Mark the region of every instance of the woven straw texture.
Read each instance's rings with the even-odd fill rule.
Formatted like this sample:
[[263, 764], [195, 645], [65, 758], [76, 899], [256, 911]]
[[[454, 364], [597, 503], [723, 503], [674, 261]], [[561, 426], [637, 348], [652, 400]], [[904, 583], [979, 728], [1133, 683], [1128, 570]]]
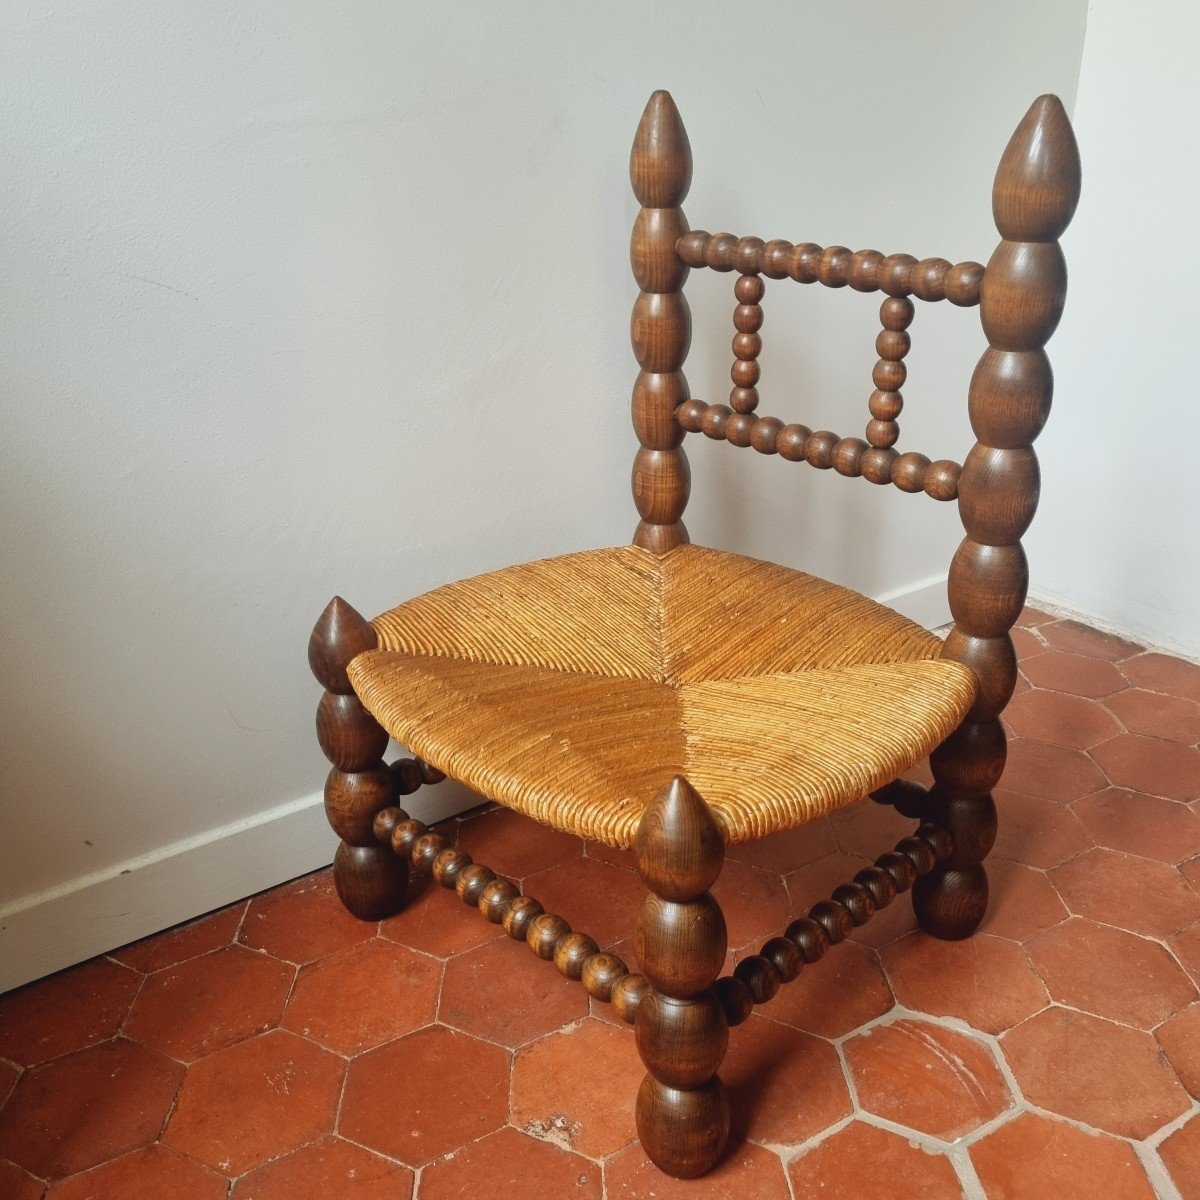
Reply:
[[662, 556], [631, 546], [570, 555], [516, 566], [437, 589], [375, 619], [380, 648], [356, 656], [348, 672], [363, 703], [394, 737], [428, 762], [474, 790], [561, 830], [619, 847], [631, 846], [642, 811], [674, 774], [684, 774], [714, 810], [729, 843], [745, 841], [791, 827], [862, 797], [907, 769], [951, 733], [973, 703], [978, 683], [969, 668], [940, 658], [941, 642], [916, 624], [854, 592], [775, 564], [693, 546], [681, 546]]

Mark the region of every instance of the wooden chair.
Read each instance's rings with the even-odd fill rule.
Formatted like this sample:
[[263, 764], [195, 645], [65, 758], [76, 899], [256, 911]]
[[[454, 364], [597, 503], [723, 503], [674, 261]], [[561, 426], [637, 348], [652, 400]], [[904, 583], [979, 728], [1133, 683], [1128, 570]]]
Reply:
[[[921, 927], [938, 938], [965, 938], [977, 928], [988, 902], [985, 860], [997, 833], [993, 791], [1006, 761], [1000, 714], [1015, 688], [1016, 662], [1010, 631], [1024, 604], [1028, 569], [1020, 541], [1036, 510], [1040, 480], [1033, 444], [1051, 409], [1052, 372], [1043, 347], [1061, 318], [1067, 275], [1059, 242], [1079, 199], [1080, 165], [1070, 122], [1056, 96], [1039, 97], [1015, 131], [1001, 160], [991, 198], [1000, 241], [987, 266], [692, 230], [680, 207], [693, 173], [688, 139], [671, 96], [660, 90], [648, 102], [633, 144], [629, 174], [641, 209], [632, 232], [631, 261], [639, 288], [630, 330], [640, 370], [633, 388], [634, 500], [641, 516], [632, 545], [529, 563], [443, 587], [368, 621], [335, 597], [312, 633], [309, 661], [325, 691], [317, 713], [318, 741], [333, 765], [325, 786], [326, 811], [338, 838], [334, 880], [348, 910], [373, 921], [403, 906], [411, 862], [633, 1024], [647, 1074], [636, 1099], [637, 1130], [649, 1157], [671, 1176], [696, 1177], [717, 1162], [728, 1136], [729, 1106], [718, 1072], [730, 1029], [909, 887]], [[682, 521], [690, 475], [681, 443], [689, 432], [944, 501], [957, 500], [966, 534], [949, 569], [953, 629], [945, 642], [851, 590], [772, 564], [692, 546]], [[633, 847], [648, 891], [636, 923], [637, 972], [396, 806], [398, 797], [447, 776], [555, 828], [617, 847]], [[723, 977], [725, 920], [711, 893], [727, 845], [781, 831], [869, 795], [921, 823], [914, 832]], [[764, 278], [883, 293], [865, 441], [757, 415]], [[969, 384], [969, 411], [977, 442], [961, 465], [895, 449], [915, 300], [978, 307], [988, 345]], [[735, 272], [733, 387], [727, 404], [692, 398], [682, 369], [690, 341], [690, 314], [682, 289], [691, 267]], [[929, 753], [935, 785], [929, 790], [897, 777]], [[389, 734], [419, 756], [384, 765]]]

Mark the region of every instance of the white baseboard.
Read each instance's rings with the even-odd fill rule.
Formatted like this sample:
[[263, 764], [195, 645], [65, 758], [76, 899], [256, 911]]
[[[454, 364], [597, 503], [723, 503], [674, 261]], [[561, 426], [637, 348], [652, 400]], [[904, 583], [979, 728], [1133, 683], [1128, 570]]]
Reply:
[[[17, 899], [0, 909], [0, 993], [330, 864], [336, 842], [325, 818], [321, 793], [316, 793], [114, 866]], [[422, 790], [406, 800], [406, 808], [427, 824], [479, 804], [479, 798], [451, 781]]]
[[[0, 909], [0, 991], [5, 991], [329, 864], [335, 844], [318, 792], [254, 816], [160, 848], [148, 854], [40, 892], [20, 897]], [[944, 576], [884, 594], [876, 599], [928, 628], [937, 628], [950, 620]], [[479, 797], [449, 781], [414, 794], [405, 805], [416, 817], [430, 823], [479, 804]]]

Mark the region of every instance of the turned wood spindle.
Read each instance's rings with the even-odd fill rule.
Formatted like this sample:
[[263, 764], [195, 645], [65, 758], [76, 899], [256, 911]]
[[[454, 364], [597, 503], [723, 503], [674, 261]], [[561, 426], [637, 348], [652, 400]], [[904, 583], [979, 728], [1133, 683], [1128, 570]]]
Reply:
[[[734, 314], [735, 335], [732, 344], [735, 361], [731, 370], [732, 387], [729, 404], [736, 414], [751, 414], [757, 406], [759, 397], [757, 386], [760, 375], [758, 359], [763, 344], [759, 333], [763, 320], [761, 301], [764, 294], [764, 282], [757, 273], [747, 273], [739, 276], [735, 286], [735, 295], [738, 301]], [[750, 418], [743, 422], [746, 437], [742, 440], [740, 426], [736, 437], [733, 422], [727, 436], [733, 444], [750, 445], [749, 432], [755, 422]]]
[[634, 276], [641, 290], [632, 311], [631, 340], [640, 369], [632, 394], [632, 418], [640, 444], [633, 466], [631, 487], [640, 517], [633, 543], [660, 554], [689, 540], [682, 518], [690, 490], [689, 466], [682, 446], [683, 430], [675, 419], [675, 408], [690, 397], [682, 367], [690, 346], [691, 313], [682, 291], [689, 269], [675, 247], [689, 226], [680, 206], [688, 191], [692, 172], [691, 150], [682, 121], [669, 93], [659, 90], [652, 95], [641, 118], [631, 152], [630, 179], [641, 208], [632, 230], [630, 256]]
[[729, 1133], [729, 1103], [717, 1071], [729, 1038], [724, 1006], [713, 989], [727, 950], [724, 915], [708, 890], [718, 877], [724, 858], [724, 838], [711, 810], [683, 777], [676, 776], [645, 811], [634, 842], [639, 870], [650, 891], [639, 910], [635, 931], [635, 952], [648, 986], [638, 1005], [635, 1024], [637, 1047], [648, 1072], [637, 1095], [636, 1120], [639, 1137], [648, 1155], [665, 1173], [685, 1179], [703, 1174], [718, 1160]]
[[350, 662], [359, 654], [378, 645], [374, 628], [342, 598], [332, 599], [313, 628], [308, 651], [310, 668], [325, 690], [317, 709], [316, 723], [318, 742], [332, 765], [324, 787], [325, 812], [330, 825], [340, 840], [334, 856], [334, 881], [339, 896], [346, 908], [360, 919], [377, 920], [397, 912], [404, 902], [408, 878], [408, 859], [399, 859], [376, 840], [375, 817], [383, 810], [393, 807], [399, 794], [395, 778], [382, 759], [389, 737], [357, 698], [346, 672]]
[[981, 286], [980, 317], [989, 345], [972, 375], [968, 409], [977, 442], [964, 462], [958, 488], [959, 510], [966, 534], [952, 562], [949, 583], [950, 606], [955, 623], [943, 654], [973, 668], [981, 681], [978, 699], [964, 722], [930, 757], [935, 784], [928, 797], [924, 815], [953, 834], [953, 855], [915, 885], [912, 899], [922, 928], [949, 940], [970, 935], [987, 910], [988, 884], [983, 862], [995, 839], [996, 813], [992, 793], [1006, 762], [1006, 738], [999, 718], [1013, 691], [1018, 671], [1010, 630], [1024, 605], [1029, 572], [1020, 540], [1035, 514], [1039, 491], [1038, 463], [1032, 444], [1049, 416], [1053, 378], [1044, 346], [1057, 327], [1066, 295], [1066, 266], [1058, 240], [1072, 218], [1080, 192], [1080, 162], [1071, 124], [1057, 96], [1044, 96], [1035, 101], [1011, 138], [997, 171], [992, 196], [994, 221], [1002, 238], [986, 268]]

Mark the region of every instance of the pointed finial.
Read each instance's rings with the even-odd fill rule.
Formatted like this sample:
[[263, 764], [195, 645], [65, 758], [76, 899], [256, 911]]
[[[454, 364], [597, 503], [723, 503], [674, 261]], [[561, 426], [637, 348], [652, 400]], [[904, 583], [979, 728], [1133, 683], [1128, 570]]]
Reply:
[[711, 809], [683, 776], [677, 774], [645, 810], [635, 838], [635, 850], [641, 875], [654, 893], [669, 900], [682, 901], [693, 899], [706, 892], [719, 876], [724, 856], [724, 837]]
[[330, 692], [345, 695], [354, 692], [345, 670], [353, 659], [363, 651], [375, 648], [377, 641], [375, 630], [355, 609], [339, 596], [335, 596], [329, 603], [315, 625], [310, 638], [308, 652], [309, 664], [318, 681]]
[[642, 206], [648, 208], [664, 208], [679, 207], [688, 192], [692, 175], [692, 157], [688, 136], [670, 93], [658, 89], [650, 98], [642, 115], [633, 144], [630, 160], [630, 177], [636, 197]]
[[1057, 240], [1069, 225], [1079, 199], [1081, 180], [1079, 152], [1070, 121], [1060, 99], [1054, 95], [1044, 95], [1035, 100], [1013, 134], [1002, 157], [995, 179], [992, 196], [993, 214], [997, 228], [1003, 238], [1010, 241], [1049, 242]]

